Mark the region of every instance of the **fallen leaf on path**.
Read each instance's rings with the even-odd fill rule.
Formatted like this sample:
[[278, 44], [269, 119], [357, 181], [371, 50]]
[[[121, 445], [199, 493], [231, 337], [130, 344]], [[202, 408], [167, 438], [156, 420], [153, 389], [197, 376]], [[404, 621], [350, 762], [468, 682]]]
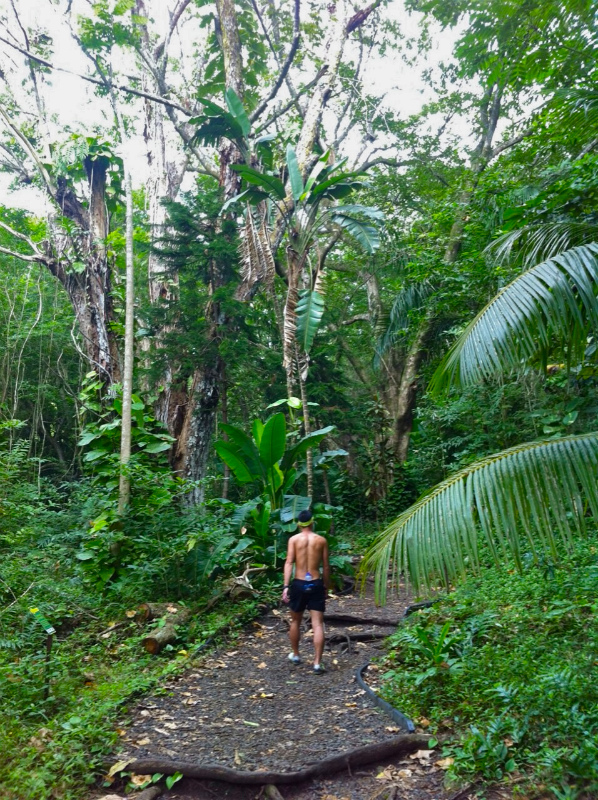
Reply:
[[130, 776], [130, 781], [134, 786], [138, 787], [142, 786], [147, 783], [151, 782], [152, 776], [151, 774], [145, 775], [137, 775], [133, 774], [135, 775]]
[[242, 760], [238, 750], [235, 750], [234, 759], [234, 763], [238, 766], [242, 765]]
[[115, 763], [110, 769], [108, 773], [108, 777], [113, 777], [117, 773], [123, 771], [130, 762], [132, 760], [130, 759], [126, 760], [122, 760]]
[[147, 737], [144, 737], [136, 742], [138, 746], [142, 746], [147, 745], [151, 743], [151, 739]]
[[262, 662], [257, 665], [257, 668], [262, 669], [268, 668], [266, 663], [262, 661]]
[[442, 769], [447, 769], [452, 765], [454, 764], [454, 758], [448, 757], [435, 762], [435, 764]]
[[434, 754], [433, 750], [419, 750], [414, 753], [410, 754], [409, 759], [416, 759], [422, 761], [428, 761]]
[[428, 719], [424, 718], [419, 718], [418, 722], [421, 727], [425, 728], [429, 727], [431, 723]]
[[393, 774], [389, 769], [385, 769], [375, 776], [377, 780], [393, 780], [394, 778]]
[[259, 727], [261, 726], [257, 723], [249, 721], [243, 720], [243, 724], [254, 727]]
[[391, 732], [398, 732], [399, 730], [399, 728], [394, 726], [387, 726], [385, 729], [386, 731]]
[[266, 693], [262, 692], [260, 695], [261, 698], [267, 698], [267, 699], [275, 697], [273, 693]]
[[408, 769], [402, 769], [398, 771], [398, 774], [400, 778], [407, 778], [411, 777], [412, 773], [413, 775], [412, 770]]

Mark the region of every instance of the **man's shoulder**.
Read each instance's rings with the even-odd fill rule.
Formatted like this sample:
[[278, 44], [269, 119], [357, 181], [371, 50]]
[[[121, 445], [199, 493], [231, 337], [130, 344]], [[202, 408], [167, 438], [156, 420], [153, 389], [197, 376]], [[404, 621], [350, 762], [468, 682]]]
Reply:
[[327, 541], [326, 537], [320, 534], [318, 534], [314, 532], [314, 536], [316, 540], [319, 543], [327, 543]]

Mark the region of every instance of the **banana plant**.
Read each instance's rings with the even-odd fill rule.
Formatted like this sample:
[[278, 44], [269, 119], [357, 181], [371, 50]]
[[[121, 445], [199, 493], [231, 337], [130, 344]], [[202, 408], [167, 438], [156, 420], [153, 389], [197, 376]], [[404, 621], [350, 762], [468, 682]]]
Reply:
[[[253, 423], [251, 436], [238, 427], [228, 424], [220, 424], [220, 430], [227, 435], [228, 439], [215, 441], [215, 449], [221, 459], [230, 469], [239, 484], [256, 484], [260, 490], [254, 506], [268, 504], [269, 512], [281, 511], [283, 516], [298, 508], [297, 496], [289, 494], [298, 476], [297, 464], [310, 448], [318, 444], [333, 430], [335, 426], [328, 426], [304, 436], [292, 445], [288, 443], [286, 419], [284, 413], [275, 413], [263, 424], [258, 418]], [[305, 501], [309, 504], [309, 498], [300, 498]], [[300, 504], [305, 508], [305, 502]]]

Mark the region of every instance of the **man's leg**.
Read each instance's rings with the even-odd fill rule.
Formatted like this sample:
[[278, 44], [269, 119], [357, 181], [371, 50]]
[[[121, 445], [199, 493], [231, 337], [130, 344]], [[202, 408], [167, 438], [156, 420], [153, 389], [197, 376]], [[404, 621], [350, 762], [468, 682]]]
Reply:
[[291, 622], [289, 630], [289, 637], [294, 655], [299, 657], [300, 626], [303, 614], [300, 612], [291, 611]]
[[325, 636], [324, 635], [324, 615], [322, 611], [311, 610], [310, 613], [313, 633], [314, 649], [315, 653], [314, 660], [314, 666], [320, 665], [324, 647]]

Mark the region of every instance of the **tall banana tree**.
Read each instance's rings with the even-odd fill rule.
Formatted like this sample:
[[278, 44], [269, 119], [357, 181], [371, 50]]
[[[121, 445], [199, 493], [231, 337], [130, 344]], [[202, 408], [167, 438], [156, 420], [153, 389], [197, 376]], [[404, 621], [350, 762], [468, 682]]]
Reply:
[[[305, 433], [310, 434], [309, 408], [305, 386], [309, 365], [309, 354], [325, 310], [323, 274], [326, 255], [344, 230], [367, 252], [372, 254], [379, 246], [383, 213], [375, 208], [358, 204], [339, 203], [364, 185], [363, 174], [353, 171], [342, 171], [347, 159], [330, 164], [330, 152], [312, 159], [310, 168], [304, 175], [293, 147], [287, 144], [283, 165], [276, 169], [271, 135], [252, 134], [250, 118], [234, 91], [229, 88], [225, 95], [227, 109], [204, 99], [205, 114], [190, 121], [198, 125], [196, 140], [203, 143], [213, 143], [222, 136], [235, 143], [244, 162], [230, 166], [242, 179], [241, 193], [226, 202], [223, 212], [235, 203], [244, 203], [245, 211], [241, 234], [241, 283], [237, 292], [238, 299], [247, 300], [262, 284], [271, 297], [281, 333], [283, 366], [286, 372], [288, 397], [293, 396], [298, 381], [304, 413]], [[277, 271], [285, 277], [286, 291], [283, 308], [279, 309], [274, 285]], [[311, 451], [307, 452], [308, 496], [312, 495], [313, 471]], [[277, 267], [276, 254], [284, 236], [285, 264]]]
[[[584, 531], [587, 509], [598, 517], [598, 432], [581, 435], [523, 444], [475, 462], [437, 486], [388, 526], [371, 546], [364, 559], [363, 570], [375, 574], [379, 599], [384, 602], [389, 566], [395, 579], [404, 572], [417, 587], [439, 581], [450, 582], [479, 565], [478, 546], [482, 536], [497, 562], [508, 553], [520, 565], [523, 551], [557, 554], [559, 544]], [[558, 338], [564, 341], [569, 358], [585, 350], [588, 331], [598, 329], [598, 243], [592, 243], [569, 249], [529, 269], [509, 284], [475, 317], [451, 349], [432, 380], [432, 389], [437, 392], [452, 384], [472, 384], [498, 372], [513, 371], [548, 350]]]

